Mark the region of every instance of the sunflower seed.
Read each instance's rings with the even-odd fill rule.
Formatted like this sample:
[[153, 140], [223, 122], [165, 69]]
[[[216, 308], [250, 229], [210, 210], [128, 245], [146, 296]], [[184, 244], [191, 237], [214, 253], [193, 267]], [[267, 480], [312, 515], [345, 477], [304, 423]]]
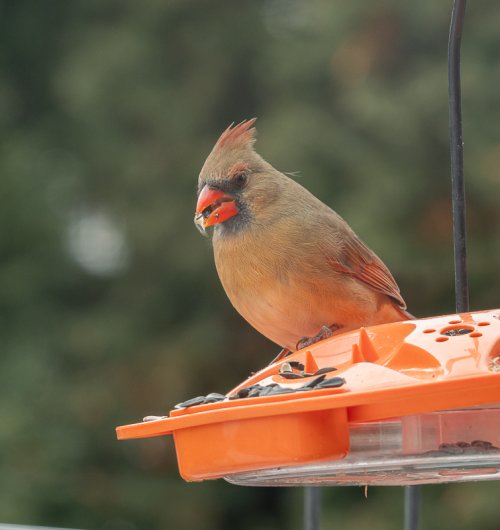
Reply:
[[337, 368], [333, 367], [324, 367], [322, 368], [317, 370], [313, 375], [317, 375], [324, 374], [337, 370]]
[[248, 395], [250, 391], [250, 387], [244, 387], [237, 392], [237, 397], [240, 398], [246, 398]]
[[276, 395], [289, 393], [293, 393], [294, 391], [293, 389], [284, 387], [280, 387], [276, 388], [273, 388], [271, 393], [268, 395]]
[[219, 402], [224, 400], [226, 397], [226, 396], [219, 393], [211, 393], [206, 396], [205, 401], [206, 404], [211, 403]]
[[327, 375], [323, 374], [319, 376], [314, 378], [314, 379], [305, 384], [304, 384], [302, 388], [314, 388], [320, 384], [326, 377], [326, 376]]
[[483, 448], [489, 448], [493, 446], [493, 444], [492, 443], [488, 441], [479, 440], [475, 440], [471, 442], [471, 446], [473, 446]]
[[200, 396], [193, 398], [186, 401], [178, 404], [174, 407], [175, 409], [186, 408], [193, 406], [201, 405], [201, 404], [205, 403], [205, 396]]
[[459, 454], [463, 453], [463, 448], [462, 448], [455, 444], [451, 443], [443, 443], [439, 445], [439, 450], [446, 453], [453, 454]]
[[269, 394], [273, 389], [274, 388], [267, 386], [265, 386], [260, 389], [259, 396], [262, 396], [269, 395]]
[[303, 371], [305, 368], [303, 364], [297, 361], [289, 361], [288, 364], [293, 368], [297, 370]]
[[142, 421], [144, 422], [148, 422], [155, 421], [166, 418], [166, 416], [145, 416]]
[[292, 367], [290, 363], [286, 362], [279, 366], [279, 374], [290, 373], [292, 373]]
[[332, 377], [334, 378], [327, 379], [319, 383], [318, 388], [335, 388], [341, 386], [345, 384], [345, 379], [344, 379], [340, 377]]

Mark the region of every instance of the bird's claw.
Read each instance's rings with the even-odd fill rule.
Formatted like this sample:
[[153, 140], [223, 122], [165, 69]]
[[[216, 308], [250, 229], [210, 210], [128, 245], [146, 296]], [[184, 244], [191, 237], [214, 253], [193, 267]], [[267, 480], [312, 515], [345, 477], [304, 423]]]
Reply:
[[[315, 343], [330, 337], [338, 330], [343, 326], [333, 324], [329, 326], [322, 326], [318, 334], [312, 337], [303, 337], [298, 341], [296, 347], [296, 351], [310, 346]], [[273, 360], [268, 364], [270, 365], [274, 364], [292, 354], [293, 352], [287, 348], [283, 348]]]
[[296, 346], [297, 350], [303, 349], [308, 347], [320, 341], [328, 338], [332, 336], [335, 331], [339, 330], [342, 327], [336, 324], [332, 324], [331, 326], [322, 326], [318, 334], [312, 337], [303, 337], [298, 341]]

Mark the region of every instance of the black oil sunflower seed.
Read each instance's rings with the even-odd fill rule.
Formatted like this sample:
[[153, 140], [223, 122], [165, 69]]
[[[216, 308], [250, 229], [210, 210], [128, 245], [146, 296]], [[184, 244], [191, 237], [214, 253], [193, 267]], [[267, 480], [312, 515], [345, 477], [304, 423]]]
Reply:
[[250, 387], [245, 387], [241, 389], [236, 394], [238, 398], [246, 398], [248, 395], [250, 391]]
[[491, 442], [482, 440], [475, 440], [471, 442], [471, 446], [473, 446], [483, 448], [489, 448], [493, 446], [493, 445]]
[[260, 396], [264, 396], [268, 395], [272, 393], [274, 389], [274, 387], [269, 385], [270, 386], [264, 386], [260, 391]]
[[324, 374], [337, 370], [337, 368], [333, 367], [324, 367], [322, 368], [317, 370], [313, 375], [317, 375]]
[[196, 397], [188, 400], [184, 402], [178, 404], [174, 407], [175, 409], [186, 408], [203, 404], [205, 403], [206, 396], [198, 396]]
[[261, 396], [266, 395], [270, 395], [272, 390], [280, 385], [276, 383], [272, 383], [265, 386], [259, 384], [255, 384], [241, 389], [235, 394], [230, 395], [228, 398], [230, 400]]
[[222, 401], [227, 397], [219, 393], [211, 393], [207, 395], [205, 399], [205, 404], [218, 402], [221, 401]]
[[301, 388], [306, 388], [311, 389], [316, 387], [327, 377], [325, 376], [327, 375], [323, 374], [319, 376], [314, 378], [314, 379], [303, 385]]
[[332, 377], [334, 378], [327, 379], [319, 383], [320, 384], [316, 387], [319, 388], [334, 388], [339, 387], [345, 384], [345, 380], [341, 377]]
[[439, 450], [445, 453], [454, 454], [459, 454], [463, 453], [463, 448], [459, 447], [457, 444], [451, 443], [443, 443], [439, 445]]
[[277, 387], [279, 388], [273, 388], [269, 395], [277, 395], [282, 394], [293, 393], [294, 391], [293, 389], [289, 388], [281, 387]]
[[297, 361], [288, 361], [288, 364], [293, 368], [302, 371], [306, 368], [305, 367], [301, 362]]

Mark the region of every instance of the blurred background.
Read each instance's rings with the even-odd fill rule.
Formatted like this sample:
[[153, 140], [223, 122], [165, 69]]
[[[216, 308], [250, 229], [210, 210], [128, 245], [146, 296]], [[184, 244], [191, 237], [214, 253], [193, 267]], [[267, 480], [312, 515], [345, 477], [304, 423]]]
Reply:
[[[454, 312], [449, 166], [446, 53], [451, 1], [283, 0], [150, 0], [144, 3], [125, 0], [1, 0], [0, 15], [0, 522], [106, 530], [182, 529], [263, 530], [301, 528], [302, 494], [300, 489], [239, 488], [221, 481], [187, 484], [178, 475], [173, 444], [169, 438], [116, 442], [114, 426], [134, 422], [149, 414], [165, 415], [176, 402], [213, 391], [225, 392], [272, 359], [279, 349], [250, 328], [230, 306], [216, 276], [209, 241], [200, 237], [192, 223], [198, 171], [221, 131], [231, 122], [258, 115], [258, 151], [281, 171], [298, 171], [300, 182], [341, 214], [390, 267], [412, 312], [420, 317]], [[499, 307], [500, 149], [500, 2], [486, 0], [468, 5], [462, 53], [465, 162], [467, 193], [471, 309]], [[498, 529], [499, 482], [425, 487], [423, 528]], [[403, 494], [399, 488], [370, 488], [367, 500], [362, 488], [331, 488], [324, 491], [323, 528], [397, 529], [402, 526]]]

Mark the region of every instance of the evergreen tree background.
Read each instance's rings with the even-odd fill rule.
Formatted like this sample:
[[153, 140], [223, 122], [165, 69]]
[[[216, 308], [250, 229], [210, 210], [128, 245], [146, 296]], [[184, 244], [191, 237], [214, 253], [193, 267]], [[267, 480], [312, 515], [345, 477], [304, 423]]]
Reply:
[[[113, 428], [151, 414], [164, 414], [176, 403], [198, 394], [228, 390], [272, 358], [278, 349], [245, 324], [230, 306], [217, 279], [208, 242], [200, 237], [192, 223], [197, 175], [217, 136], [231, 122], [258, 115], [258, 151], [281, 171], [298, 171], [302, 183], [342, 215], [391, 268], [413, 313], [423, 316], [454, 312], [448, 132], [446, 51], [451, 2], [288, 0], [150, 0], [144, 3], [127, 0], [6, 0], [0, 1], [0, 424], [0, 521], [101, 530], [185, 529], [264, 530], [301, 527], [301, 490], [240, 488], [218, 481], [187, 485], [178, 475], [173, 443], [166, 438], [117, 443]], [[471, 303], [474, 310], [499, 307], [500, 145], [500, 4], [493, 0], [468, 5], [462, 53], [464, 127]], [[424, 488], [424, 528], [498, 529], [500, 485], [495, 482]], [[400, 529], [403, 509], [401, 488], [370, 488], [367, 500], [361, 488], [331, 488], [324, 491], [323, 528]]]

